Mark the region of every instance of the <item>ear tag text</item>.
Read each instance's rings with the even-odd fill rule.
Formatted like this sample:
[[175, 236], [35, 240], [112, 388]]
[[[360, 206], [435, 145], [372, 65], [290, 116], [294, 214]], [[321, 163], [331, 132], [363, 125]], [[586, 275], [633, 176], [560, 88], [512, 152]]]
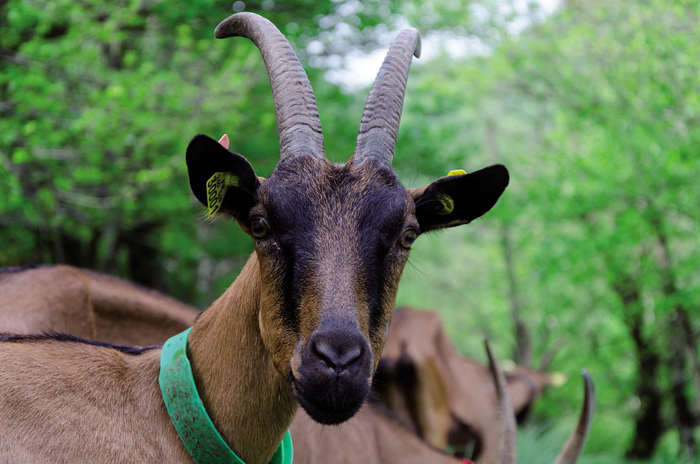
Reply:
[[454, 209], [454, 200], [447, 194], [442, 193], [437, 195], [437, 200], [441, 202], [443, 206], [443, 210], [437, 214], [445, 215], [450, 214]]
[[446, 175], [448, 176], [459, 175], [463, 175], [467, 174], [467, 172], [463, 170], [459, 169], [457, 170], [452, 170]]
[[224, 197], [227, 191], [228, 187], [232, 186], [237, 187], [239, 183], [239, 177], [227, 172], [217, 172], [206, 182], [207, 192], [208, 214], [209, 217], [213, 217], [219, 210], [223, 202]]

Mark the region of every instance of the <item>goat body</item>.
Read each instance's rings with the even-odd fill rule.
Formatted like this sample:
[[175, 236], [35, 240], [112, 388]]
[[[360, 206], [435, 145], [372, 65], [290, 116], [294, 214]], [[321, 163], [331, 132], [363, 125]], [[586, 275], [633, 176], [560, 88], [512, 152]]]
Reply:
[[[460, 446], [475, 440], [475, 452], [485, 464], [493, 462], [496, 456], [500, 428], [497, 412], [497, 400], [493, 377], [487, 366], [458, 354], [445, 332], [439, 314], [429, 311], [418, 311], [408, 308], [398, 308], [390, 328], [375, 384], [379, 398], [420, 435], [435, 446], [443, 448], [447, 445]], [[530, 407], [550, 381], [548, 374], [519, 368], [508, 380], [506, 385], [516, 414]]]
[[64, 265], [1, 269], [0, 270], [0, 331], [21, 334], [49, 332], [70, 334], [82, 338], [117, 344], [129, 344], [141, 346], [163, 343], [171, 336], [193, 325], [199, 311], [195, 308], [158, 292], [109, 275]]
[[[114, 347], [97, 346], [75, 341], [60, 341], [50, 337], [6, 336], [0, 339], [0, 392], [0, 441], [0, 462], [38, 462], [58, 459], [88, 462], [143, 461], [192, 462], [180, 440], [165, 409], [158, 383], [161, 351], [158, 347], [128, 354]], [[258, 326], [259, 274], [254, 253], [238, 279], [200, 318], [190, 334], [188, 349], [198, 389], [218, 430], [242, 459], [252, 463], [268, 461], [292, 419], [297, 406], [284, 380], [276, 371], [263, 345]]]
[[0, 461], [5, 462], [192, 462], [176, 433], [163, 403], [158, 385], [160, 349], [149, 350], [137, 355], [127, 354], [111, 348], [97, 347], [80, 343], [45, 339], [41, 340], [21, 340], [0, 344], [0, 392]]

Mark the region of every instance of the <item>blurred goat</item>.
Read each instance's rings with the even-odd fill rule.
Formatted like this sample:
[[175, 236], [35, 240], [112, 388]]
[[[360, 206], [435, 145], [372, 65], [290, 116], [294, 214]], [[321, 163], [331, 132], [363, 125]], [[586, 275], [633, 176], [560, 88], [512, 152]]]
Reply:
[[65, 333], [81, 338], [117, 344], [130, 344], [140, 346], [162, 344], [170, 337], [193, 325], [200, 311], [163, 294], [115, 277], [89, 270], [63, 265], [23, 268], [0, 269], [0, 332], [23, 334], [48, 332]]
[[[374, 383], [374, 389], [380, 399], [417, 433], [433, 445], [441, 449], [447, 446], [462, 447], [474, 441], [473, 458], [479, 457], [485, 464], [494, 462], [497, 448], [499, 425], [496, 411], [497, 401], [492, 377], [487, 366], [459, 355], [446, 334], [438, 314], [430, 311], [418, 311], [408, 308], [398, 308], [395, 313]], [[540, 396], [544, 388], [552, 384], [552, 376], [543, 372], [518, 368], [507, 376], [507, 385], [516, 414], [525, 413]]]
[[325, 427], [314, 422], [301, 410], [297, 414], [290, 429], [294, 437], [295, 451], [295, 464], [352, 464], [356, 463], [369, 464], [403, 464], [408, 463], [459, 464], [471, 461], [461, 460], [431, 446], [405, 427], [395, 416], [376, 400], [369, 400], [354, 418], [339, 426]]

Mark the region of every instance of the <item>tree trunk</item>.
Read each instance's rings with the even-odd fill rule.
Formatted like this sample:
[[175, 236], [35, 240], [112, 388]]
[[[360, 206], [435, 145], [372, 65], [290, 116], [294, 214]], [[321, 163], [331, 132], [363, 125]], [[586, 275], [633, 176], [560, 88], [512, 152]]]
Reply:
[[686, 384], [685, 365], [685, 352], [683, 338], [682, 327], [678, 324], [676, 320], [671, 322], [670, 338], [671, 358], [670, 362], [671, 376], [671, 390], [675, 412], [674, 418], [676, 427], [678, 429], [681, 452], [692, 458], [697, 457], [697, 446], [693, 434], [695, 423], [695, 418], [691, 409], [691, 405], [686, 396], [685, 391]]
[[[692, 458], [697, 457], [697, 446], [693, 433], [696, 422], [696, 414], [692, 409], [691, 402], [686, 397], [686, 389], [685, 362], [687, 353], [690, 360], [696, 392], [700, 391], [700, 365], [697, 352], [698, 345], [687, 310], [681, 301], [674, 305], [672, 316], [670, 345], [672, 356], [670, 365], [672, 378], [672, 393], [675, 410], [675, 420], [679, 435], [681, 451], [686, 453]], [[657, 257], [662, 280], [662, 290], [665, 297], [671, 300], [677, 293], [677, 286], [673, 274], [672, 259], [667, 237], [658, 214], [652, 214], [651, 222], [656, 234], [658, 249]], [[696, 399], [700, 396], [696, 393]]]
[[167, 293], [166, 285], [161, 258], [160, 249], [152, 244], [150, 236], [159, 226], [159, 224], [153, 223], [143, 223], [132, 229], [127, 230], [122, 228], [119, 233], [119, 243], [127, 249], [127, 271], [128, 279], [141, 285]]
[[641, 291], [636, 281], [628, 276], [613, 284], [613, 288], [620, 298], [622, 302], [625, 314], [625, 319], [636, 348], [639, 365], [638, 380], [636, 388], [636, 394], [640, 401], [640, 407], [635, 420], [635, 430], [633, 440], [625, 455], [628, 459], [647, 459], [651, 458], [664, 431], [663, 423], [661, 414], [662, 394], [659, 387], [659, 371], [661, 364], [660, 356], [656, 353], [651, 345], [643, 336], [643, 318], [641, 310]]
[[[521, 303], [516, 281], [513, 259], [513, 250], [509, 225], [503, 222], [501, 230], [502, 243], [508, 281], [508, 294], [516, 344], [514, 348], [513, 359], [516, 363], [528, 368], [531, 367], [532, 359], [532, 351], [530, 334], [526, 325], [520, 316], [521, 310]], [[498, 161], [500, 157], [497, 141], [497, 124], [492, 120], [487, 121], [487, 146], [493, 160]]]
[[520, 316], [521, 306], [513, 262], [513, 252], [509, 226], [504, 223], [501, 228], [502, 241], [508, 281], [508, 291], [512, 320], [514, 325], [516, 346], [515, 346], [513, 358], [516, 363], [528, 368], [531, 367], [532, 359], [532, 351], [530, 335], [526, 325]]

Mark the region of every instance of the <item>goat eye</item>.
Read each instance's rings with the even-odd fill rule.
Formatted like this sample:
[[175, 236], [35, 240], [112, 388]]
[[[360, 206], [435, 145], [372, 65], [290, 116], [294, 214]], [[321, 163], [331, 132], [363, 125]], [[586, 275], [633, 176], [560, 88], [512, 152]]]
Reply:
[[400, 245], [409, 250], [417, 238], [417, 232], [409, 229], [404, 232], [401, 237], [399, 241]]
[[264, 219], [260, 218], [252, 218], [251, 221], [251, 231], [254, 237], [261, 239], [268, 235], [269, 231], [269, 227], [267, 223]]

